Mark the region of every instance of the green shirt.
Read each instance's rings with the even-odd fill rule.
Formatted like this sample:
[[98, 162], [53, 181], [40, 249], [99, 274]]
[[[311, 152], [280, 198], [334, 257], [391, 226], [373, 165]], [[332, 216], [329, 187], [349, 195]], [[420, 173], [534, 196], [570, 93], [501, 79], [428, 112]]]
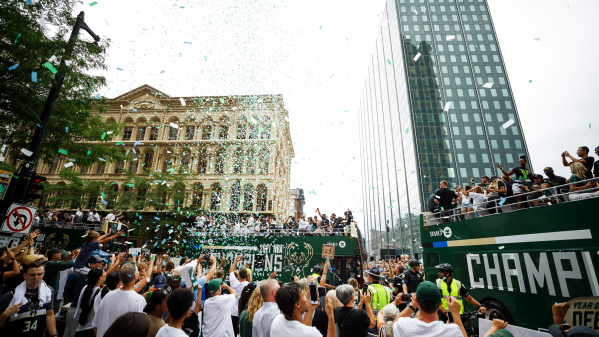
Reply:
[[56, 262], [52, 261], [45, 264], [45, 273], [43, 279], [46, 283], [46, 284], [50, 286], [54, 289], [59, 289], [59, 276], [61, 271], [71, 268], [74, 264], [71, 262], [64, 263], [62, 262]]
[[[574, 183], [578, 181], [586, 180], [588, 178], [581, 178], [574, 174], [570, 177], [569, 182], [570, 184]], [[576, 187], [581, 187], [586, 185], [586, 183], [580, 183], [576, 184]], [[570, 186], [570, 191], [572, 191], [571, 187]]]
[[248, 310], [244, 310], [241, 314], [239, 318], [239, 336], [242, 337], [252, 337], [252, 322], [248, 322]]

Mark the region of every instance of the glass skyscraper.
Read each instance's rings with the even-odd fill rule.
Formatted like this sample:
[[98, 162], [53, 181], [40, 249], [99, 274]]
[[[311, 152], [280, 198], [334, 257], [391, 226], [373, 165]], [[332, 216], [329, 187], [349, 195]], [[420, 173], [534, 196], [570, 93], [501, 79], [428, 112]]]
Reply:
[[419, 214], [427, 209], [427, 199], [438, 187], [440, 181], [447, 180], [450, 187], [469, 184], [472, 176], [478, 184], [483, 175], [491, 176], [500, 173], [496, 165], [501, 162], [507, 169], [518, 165], [519, 156], [528, 154], [516, 107], [486, 0], [388, 0], [384, 9], [376, 43], [365, 80], [359, 108], [365, 232], [384, 231], [389, 235], [376, 236], [377, 242], [371, 242], [369, 247], [404, 249], [404, 253], [420, 252]]

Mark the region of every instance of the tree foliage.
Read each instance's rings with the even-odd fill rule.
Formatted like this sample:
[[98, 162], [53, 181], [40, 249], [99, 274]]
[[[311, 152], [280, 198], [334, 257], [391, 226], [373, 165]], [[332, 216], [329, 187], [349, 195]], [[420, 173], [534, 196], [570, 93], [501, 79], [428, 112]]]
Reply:
[[[71, 0], [36, 0], [31, 6], [24, 0], [2, 0], [0, 7], [0, 143], [8, 145], [10, 149], [9, 155], [14, 158], [25, 156], [19, 150], [29, 147], [34, 132], [40, 123], [40, 116], [50, 89], [55, 83], [55, 75], [43, 64], [55, 56], [56, 60], [51, 62], [58, 71], [64, 71], [66, 76], [58, 98], [54, 105], [54, 110], [40, 152], [40, 159], [50, 163], [60, 149], [67, 150], [69, 158], [74, 159], [80, 166], [87, 166], [96, 162], [99, 157], [109, 160], [121, 159], [124, 155], [114, 147], [107, 146], [101, 138], [105, 130], [112, 130], [116, 133], [122, 128], [117, 125], [106, 125], [98, 114], [92, 115], [90, 111], [105, 112], [107, 103], [102, 99], [96, 99], [98, 90], [106, 85], [106, 79], [101, 75], [92, 75], [106, 69], [105, 58], [110, 41], [104, 38], [97, 45], [87, 41], [93, 41], [82, 29], [72, 55], [64, 55], [77, 14], [73, 12], [75, 5], [79, 2]], [[58, 67], [63, 58], [71, 61], [69, 65]], [[32, 72], [37, 73], [37, 82], [32, 81]], [[102, 31], [95, 31], [100, 37]]]

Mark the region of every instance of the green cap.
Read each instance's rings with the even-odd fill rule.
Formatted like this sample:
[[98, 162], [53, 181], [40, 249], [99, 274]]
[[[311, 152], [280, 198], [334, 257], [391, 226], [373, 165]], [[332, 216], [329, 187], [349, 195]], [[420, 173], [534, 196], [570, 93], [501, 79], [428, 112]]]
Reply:
[[220, 278], [215, 278], [217, 279], [213, 279], [207, 283], [206, 287], [206, 291], [211, 295], [217, 292], [220, 288], [222, 283], [222, 279]]
[[441, 295], [439, 290], [437, 286], [433, 283], [429, 281], [422, 281], [418, 286], [416, 292], [416, 297], [419, 304], [425, 307], [433, 308], [439, 306], [441, 302]]
[[496, 332], [488, 336], [489, 337], [513, 337], [513, 334], [507, 330], [505, 329], [501, 329]]

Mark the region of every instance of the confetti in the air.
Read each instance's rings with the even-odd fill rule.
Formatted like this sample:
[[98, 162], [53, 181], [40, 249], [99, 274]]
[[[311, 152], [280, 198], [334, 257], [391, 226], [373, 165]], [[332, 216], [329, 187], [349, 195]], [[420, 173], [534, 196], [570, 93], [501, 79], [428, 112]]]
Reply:
[[451, 106], [451, 103], [453, 102], [446, 102], [445, 106], [444, 107], [444, 111], [447, 112], [448, 112]]
[[33, 152], [23, 148], [22, 147], [21, 152], [24, 154], [28, 157], [30, 157], [33, 153]]
[[516, 122], [512, 119], [509, 120], [502, 125], [504, 129], [506, 129], [515, 123]]
[[455, 35], [449, 35], [446, 37], [446, 41], [450, 41], [455, 39]]
[[14, 64], [14, 65], [8, 68], [8, 70], [12, 70], [16, 69], [19, 65], [18, 64]]
[[494, 83], [485, 83], [483, 86], [483, 88], [492, 88], [493, 84]]
[[33, 71], [32, 70], [31, 76], [31, 80], [32, 82], [36, 82], [37, 84], [37, 72]]
[[421, 53], [417, 53], [413, 60], [416, 61], [420, 58], [422, 54]]

